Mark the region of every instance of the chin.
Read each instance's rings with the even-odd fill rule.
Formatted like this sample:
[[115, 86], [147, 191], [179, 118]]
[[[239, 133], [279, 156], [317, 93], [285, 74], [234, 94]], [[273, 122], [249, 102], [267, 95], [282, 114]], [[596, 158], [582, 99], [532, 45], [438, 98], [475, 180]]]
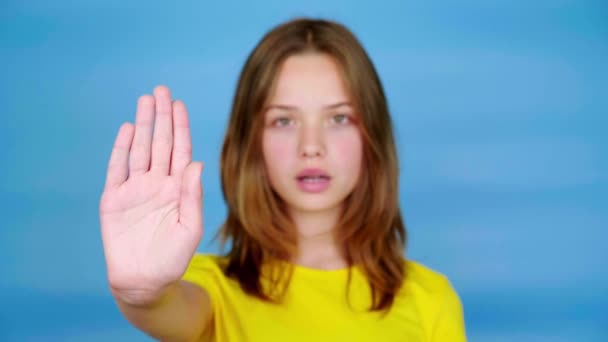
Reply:
[[321, 198], [323, 197], [317, 195], [306, 199], [301, 198], [294, 200], [287, 201], [288, 206], [294, 209], [301, 211], [308, 211], [313, 212], [339, 208], [340, 204], [343, 201], [338, 201], [335, 199]]

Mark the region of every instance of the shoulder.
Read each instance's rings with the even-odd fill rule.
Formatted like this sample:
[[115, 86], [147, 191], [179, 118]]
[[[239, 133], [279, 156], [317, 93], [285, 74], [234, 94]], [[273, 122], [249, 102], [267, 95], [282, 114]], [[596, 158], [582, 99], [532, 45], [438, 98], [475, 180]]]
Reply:
[[224, 269], [226, 261], [225, 257], [212, 254], [205, 254], [196, 252], [193, 256], [185, 272], [182, 277], [183, 280], [199, 285], [209, 291], [214, 292], [214, 288], [219, 284], [225, 281]]
[[440, 340], [461, 341], [465, 340], [464, 331], [463, 310], [461, 301], [458, 294], [447, 276], [431, 268], [413, 260], [408, 260], [406, 263], [406, 279], [403, 286], [403, 295], [412, 299], [416, 304], [417, 310], [424, 328], [431, 340], [436, 340], [440, 337], [448, 339], [438, 339]]
[[459, 300], [458, 295], [452, 284], [446, 275], [435, 270], [416, 261], [411, 260], [407, 260], [405, 265], [406, 271], [406, 277], [403, 288], [406, 293], [414, 296], [418, 301], [423, 303], [427, 307], [433, 307], [438, 309], [448, 301]]
[[407, 286], [418, 292], [424, 293], [430, 295], [436, 295], [451, 290], [451, 285], [447, 277], [443, 274], [414, 260], [407, 260], [405, 266], [406, 279], [405, 284]]

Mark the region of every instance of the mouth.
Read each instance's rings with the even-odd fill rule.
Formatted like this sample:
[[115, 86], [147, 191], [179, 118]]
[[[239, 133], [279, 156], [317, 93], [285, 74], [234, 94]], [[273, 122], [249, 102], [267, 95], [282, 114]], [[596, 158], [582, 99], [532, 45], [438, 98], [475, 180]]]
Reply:
[[328, 176], [322, 175], [318, 175], [320, 176], [307, 176], [297, 177], [297, 180], [301, 182], [308, 183], [316, 183], [329, 181], [331, 178]]
[[328, 173], [323, 170], [319, 169], [305, 169], [299, 173], [296, 177], [297, 182], [299, 187], [301, 191], [308, 192], [317, 193], [326, 190], [329, 186], [331, 178]]
[[327, 172], [321, 169], [315, 168], [308, 168], [310, 169], [305, 169], [301, 171], [297, 174], [296, 179], [299, 181], [314, 182], [325, 181], [331, 179], [331, 178]]

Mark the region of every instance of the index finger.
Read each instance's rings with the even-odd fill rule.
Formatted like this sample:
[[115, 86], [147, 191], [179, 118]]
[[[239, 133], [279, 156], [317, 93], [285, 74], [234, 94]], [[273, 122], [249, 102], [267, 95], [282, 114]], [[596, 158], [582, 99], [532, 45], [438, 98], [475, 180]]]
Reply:
[[105, 189], [118, 186], [127, 180], [128, 174], [128, 167], [129, 151], [132, 143], [134, 132], [134, 126], [130, 123], [124, 123], [120, 128], [113, 147], [108, 165], [106, 180]]

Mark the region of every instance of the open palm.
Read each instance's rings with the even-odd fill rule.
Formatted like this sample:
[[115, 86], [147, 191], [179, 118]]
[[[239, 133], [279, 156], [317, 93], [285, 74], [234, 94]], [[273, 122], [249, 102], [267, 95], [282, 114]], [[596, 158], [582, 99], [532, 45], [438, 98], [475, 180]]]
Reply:
[[181, 101], [172, 102], [169, 89], [163, 85], [154, 89], [154, 96], [146, 95], [139, 98], [135, 126], [129, 122], [122, 125], [117, 135], [109, 162], [105, 187], [100, 202], [100, 215], [101, 231], [109, 283], [113, 293], [134, 304], [144, 304], [155, 301], [164, 288], [180, 279], [194, 254], [203, 234], [202, 199], [201, 178], [203, 163], [192, 161], [192, 150], [187, 110]]

